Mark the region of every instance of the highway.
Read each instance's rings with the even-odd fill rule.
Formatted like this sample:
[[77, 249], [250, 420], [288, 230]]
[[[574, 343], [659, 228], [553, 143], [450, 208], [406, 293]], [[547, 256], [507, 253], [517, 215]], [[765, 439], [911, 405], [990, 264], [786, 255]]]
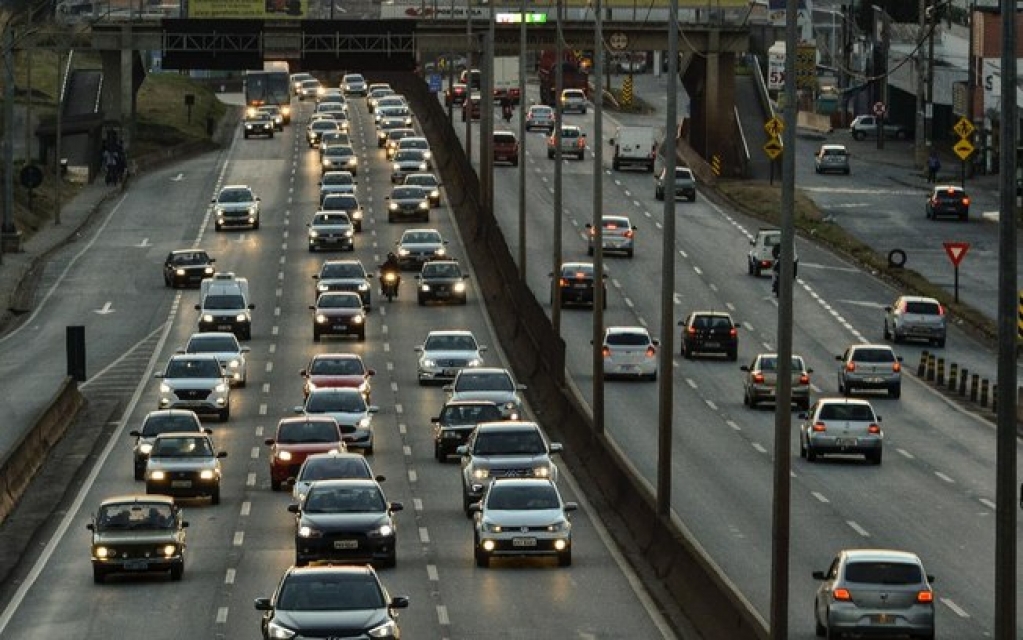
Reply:
[[[983, 638], [993, 633], [995, 429], [990, 421], [962, 408], [911, 375], [905, 375], [901, 400], [871, 393], [870, 400], [883, 419], [886, 440], [883, 466], [875, 467], [853, 458], [831, 458], [814, 464], [798, 459], [797, 418], [793, 412], [790, 629], [791, 638], [814, 638], [812, 608], [816, 584], [810, 572], [826, 569], [836, 550], [853, 547], [889, 547], [916, 551], [935, 577], [938, 638]], [[741, 325], [738, 364], [711, 357], [688, 362], [674, 357], [672, 508], [729, 578], [766, 620], [770, 603], [773, 410], [744, 408], [739, 366], [778, 344], [777, 308], [768, 277], [756, 279], [746, 274], [747, 241], [762, 223], [715, 204], [701, 192], [695, 203], [676, 203], [674, 315], [677, 321], [695, 309], [729, 310]], [[868, 273], [800, 238], [796, 241], [801, 263], [794, 293], [794, 347], [813, 369], [814, 397], [837, 394], [835, 356], [852, 343], [881, 341], [883, 307], [898, 293]], [[607, 257], [609, 301], [604, 324], [643, 324], [657, 337], [678, 328], [659, 326], [663, 203], [655, 201], [650, 174], [611, 171], [609, 152], [604, 152], [604, 212], [629, 215], [638, 227], [635, 259]], [[553, 205], [554, 161], [547, 158], [543, 133], [526, 133], [528, 283], [538, 299], [548, 305], [555, 210]], [[606, 430], [652, 486], [656, 486], [657, 384], [615, 382], [606, 384]], [[797, 186], [815, 188], [870, 212], [868, 193], [905, 222], [901, 233], [908, 237], [910, 220], [920, 219], [916, 240], [901, 236], [902, 247], [916, 251], [916, 243], [928, 243], [952, 225], [923, 225], [922, 198], [909, 198], [881, 180], [884, 167], [866, 169], [853, 187], [840, 176], [814, 176], [811, 146], [798, 152]], [[563, 260], [586, 259], [585, 224], [591, 220], [594, 167], [590, 153], [585, 161], [563, 161]], [[561, 314], [569, 377], [585, 401], [591, 402], [591, 313], [567, 308]], [[514, 167], [495, 166], [495, 208], [513, 257], [518, 255], [518, 172]], [[944, 358], [994, 374], [995, 356], [952, 324]], [[663, 126], [663, 117], [631, 117], [605, 113], [604, 144], [617, 123]], [[907, 370], [915, 371], [924, 344], [898, 345]], [[591, 114], [565, 116], [565, 123], [581, 125], [596, 145]], [[992, 242], [993, 225], [965, 227]]]
[[[391, 594], [411, 597], [399, 621], [407, 637], [438, 638], [606, 637], [648, 639], [677, 637], [592, 516], [566, 468], [562, 470], [562, 492], [584, 505], [574, 519], [574, 563], [560, 570], [552, 560], [496, 561], [489, 570], [473, 566], [470, 521], [462, 514], [457, 464], [434, 461], [429, 421], [442, 406], [444, 391], [417, 385], [414, 348], [432, 328], [470, 328], [489, 349], [488, 363], [501, 365], [501, 352], [474, 290], [466, 307], [417, 306], [410, 272], [405, 275], [400, 298], [389, 304], [375, 297], [365, 342], [327, 339], [314, 346], [311, 333], [312, 276], [331, 254], [308, 253], [305, 224], [315, 208], [319, 170], [317, 153], [306, 146], [302, 116], [273, 140], [236, 138], [232, 148], [142, 176], [113, 207], [83, 248], [71, 247], [47, 273], [45, 286], [52, 292], [26, 330], [54, 345], [34, 366], [63, 371], [60, 334], [66, 324], [86, 324], [90, 379], [82, 388], [86, 397], [119, 388], [131, 401], [71, 504], [61, 505], [53, 535], [37, 541], [38, 560], [13, 590], [0, 615], [0, 637], [18, 640], [71, 636], [85, 638], [251, 638], [258, 633], [260, 614], [253, 609], [253, 598], [269, 595], [293, 557], [293, 517], [285, 511], [291, 494], [271, 492], [264, 438], [302, 399], [299, 373], [312, 354], [334, 350], [358, 352], [378, 372], [373, 380], [376, 441], [373, 468], [385, 477], [386, 498], [406, 505], [398, 517], [398, 567], [380, 573]], [[221, 505], [184, 500], [189, 545], [183, 582], [171, 582], [166, 576], [111, 578], [106, 585], [93, 585], [89, 557], [89, 513], [106, 496], [144, 491], [143, 484], [132, 480], [130, 431], [157, 402], [154, 375], [195, 328], [198, 292], [164, 289], [160, 268], [167, 251], [196, 245], [209, 250], [219, 268], [249, 278], [255, 305], [247, 387], [233, 392], [231, 420], [226, 423], [209, 422], [218, 446], [227, 451]], [[372, 271], [407, 225], [387, 224], [383, 201], [390, 188], [389, 174], [362, 99], [353, 101], [354, 140], [360, 161], [359, 196], [370, 217], [356, 241], [355, 255]], [[249, 183], [263, 199], [260, 230], [214, 233], [209, 200], [222, 185]], [[445, 207], [433, 212], [431, 224], [443, 232], [457, 257], [460, 243]]]

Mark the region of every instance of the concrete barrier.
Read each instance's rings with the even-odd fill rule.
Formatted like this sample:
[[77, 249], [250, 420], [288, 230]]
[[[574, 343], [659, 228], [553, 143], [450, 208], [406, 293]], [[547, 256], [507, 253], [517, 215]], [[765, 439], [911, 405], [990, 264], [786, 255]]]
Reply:
[[73, 422], [84, 403], [84, 399], [78, 390], [76, 382], [68, 376], [55, 394], [52, 400], [36, 421], [34, 426], [28, 431], [0, 464], [0, 523], [6, 519], [46, 458], [49, 451], [64, 435], [67, 429]]

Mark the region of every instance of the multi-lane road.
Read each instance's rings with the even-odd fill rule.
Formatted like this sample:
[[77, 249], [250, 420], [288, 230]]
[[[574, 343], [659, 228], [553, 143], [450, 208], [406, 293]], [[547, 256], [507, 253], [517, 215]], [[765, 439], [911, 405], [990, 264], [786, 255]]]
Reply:
[[[53, 291], [32, 323], [33, 340], [47, 337], [58, 345], [65, 324], [86, 324], [92, 378], [82, 392], [103, 386], [107, 367], [126, 354], [145, 351], [132, 378], [120, 381], [132, 398], [95, 466], [63, 513], [53, 535], [37, 540], [39, 557], [0, 612], [0, 637], [22, 640], [68, 636], [91, 638], [251, 638], [258, 634], [259, 618], [252, 599], [269, 594], [293, 557], [293, 517], [285, 510], [291, 495], [271, 491], [264, 438], [302, 400], [299, 373], [312, 354], [333, 350], [358, 352], [378, 372], [373, 380], [376, 439], [373, 469], [384, 476], [387, 498], [406, 505], [398, 517], [398, 567], [380, 572], [392, 594], [409, 595], [412, 604], [399, 618], [407, 637], [436, 638], [611, 637], [644, 639], [676, 636], [590, 514], [569, 472], [561, 474], [564, 493], [585, 505], [574, 519], [574, 564], [561, 570], [551, 560], [501, 561], [484, 570], [473, 565], [471, 524], [462, 513], [458, 464], [434, 461], [429, 419], [442, 407], [444, 391], [417, 385], [414, 348], [431, 328], [469, 328], [488, 346], [488, 362], [499, 366], [503, 359], [475, 290], [467, 306], [417, 306], [411, 273], [406, 273], [400, 298], [388, 304], [375, 297], [365, 342], [329, 339], [313, 344], [309, 306], [313, 299], [313, 275], [329, 254], [307, 252], [306, 223], [317, 205], [318, 154], [306, 146], [302, 116], [273, 140], [236, 140], [230, 149], [141, 177], [112, 207], [85, 249], [65, 256], [68, 269], [51, 275]], [[154, 373], [195, 329], [198, 292], [164, 289], [159, 266], [169, 249], [201, 246], [216, 257], [218, 268], [249, 278], [255, 305], [247, 388], [235, 391], [230, 422], [210, 424], [219, 447], [227, 451], [221, 505], [184, 501], [189, 541], [184, 581], [171, 583], [166, 577], [112, 578], [104, 585], [92, 584], [87, 526], [92, 508], [105, 496], [145, 491], [132, 477], [130, 430], [157, 404]], [[408, 224], [387, 224], [383, 198], [390, 192], [389, 168], [375, 142], [372, 120], [358, 98], [352, 105], [355, 144], [360, 161], [359, 196], [370, 215], [353, 253], [372, 271]], [[251, 184], [262, 198], [262, 222], [259, 231], [213, 233], [209, 201], [222, 185]], [[446, 207], [433, 211], [431, 223], [449, 238], [454, 255], [464, 255]], [[64, 367], [60, 353], [39, 358], [38, 366]], [[92, 313], [108, 304], [109, 314]]]

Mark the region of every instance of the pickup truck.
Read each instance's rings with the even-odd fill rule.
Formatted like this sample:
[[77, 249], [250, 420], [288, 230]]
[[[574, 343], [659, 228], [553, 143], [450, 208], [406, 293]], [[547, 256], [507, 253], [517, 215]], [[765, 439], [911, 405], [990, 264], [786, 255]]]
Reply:
[[[862, 140], [869, 137], [876, 137], [878, 132], [878, 125], [877, 118], [872, 115], [860, 115], [853, 120], [850, 126], [850, 133], [855, 140]], [[912, 131], [903, 125], [886, 121], [883, 125], [885, 138], [908, 139], [912, 137]]]

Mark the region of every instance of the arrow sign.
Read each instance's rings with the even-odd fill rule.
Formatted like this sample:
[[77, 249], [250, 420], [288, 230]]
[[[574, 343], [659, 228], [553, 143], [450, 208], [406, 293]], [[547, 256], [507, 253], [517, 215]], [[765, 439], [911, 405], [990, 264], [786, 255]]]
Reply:
[[94, 310], [94, 312], [100, 315], [105, 315], [115, 312], [112, 308], [112, 302], [107, 301], [101, 309]]
[[183, 173], [180, 173], [170, 179], [173, 181], [180, 181], [184, 178]]
[[144, 238], [136, 247], [141, 248], [145, 248], [149, 246], [148, 238]]
[[958, 267], [968, 251], [970, 247], [970, 244], [965, 242], [944, 242], [943, 245], [946, 252], [954, 267]]

